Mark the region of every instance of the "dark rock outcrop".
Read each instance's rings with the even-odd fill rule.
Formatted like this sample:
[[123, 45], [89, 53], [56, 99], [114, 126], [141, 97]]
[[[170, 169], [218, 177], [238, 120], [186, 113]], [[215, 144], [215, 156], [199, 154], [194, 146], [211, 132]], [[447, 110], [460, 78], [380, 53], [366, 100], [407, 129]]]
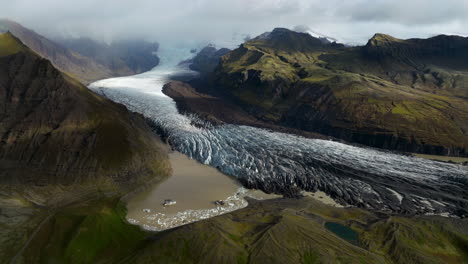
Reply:
[[208, 45], [201, 50], [193, 59], [191, 59], [189, 68], [195, 71], [199, 72], [203, 75], [205, 75], [213, 72], [216, 67], [219, 63], [220, 58], [229, 52], [230, 50], [226, 48], [222, 48], [218, 49], [212, 45]]

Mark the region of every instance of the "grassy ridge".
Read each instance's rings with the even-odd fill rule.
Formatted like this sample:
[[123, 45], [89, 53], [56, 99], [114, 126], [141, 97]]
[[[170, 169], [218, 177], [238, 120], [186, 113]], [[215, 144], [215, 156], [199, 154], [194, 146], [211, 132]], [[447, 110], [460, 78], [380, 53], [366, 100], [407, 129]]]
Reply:
[[468, 263], [468, 255], [466, 250], [468, 247], [468, 235], [465, 228], [464, 234], [458, 233], [458, 230], [454, 229], [450, 226], [446, 226], [443, 222], [434, 221], [433, 219], [420, 219], [416, 221], [410, 219], [399, 217], [392, 217], [386, 221], [375, 224], [370, 232], [363, 234], [363, 240], [368, 241], [371, 248], [388, 255], [390, 259], [397, 263]]
[[68, 207], [59, 211], [44, 225], [31, 242], [29, 247], [24, 251], [23, 258], [23, 263], [96, 263], [96, 261], [102, 261], [111, 262], [122, 258], [136, 249], [146, 238], [147, 234], [137, 227], [128, 224], [125, 219], [126, 211], [125, 206], [117, 200], [90, 201], [90, 204], [82, 204]]
[[0, 57], [2, 57], [10, 55], [15, 54], [23, 50], [24, 50], [24, 46], [20, 43], [18, 41], [11, 33], [7, 33], [3, 34], [0, 34]]
[[[22, 263], [266, 263], [448, 263], [468, 263], [468, 222], [464, 219], [454, 219], [439, 217], [405, 217], [376, 214], [359, 208], [338, 208], [329, 206], [309, 198], [300, 199], [281, 199], [266, 201], [251, 201], [249, 207], [228, 214], [158, 233], [146, 232], [126, 222], [125, 217], [126, 211], [124, 205], [116, 199], [92, 200], [59, 209], [40, 228], [18, 259]], [[350, 243], [324, 227], [327, 222], [338, 223], [354, 230], [358, 235], [358, 243]]]

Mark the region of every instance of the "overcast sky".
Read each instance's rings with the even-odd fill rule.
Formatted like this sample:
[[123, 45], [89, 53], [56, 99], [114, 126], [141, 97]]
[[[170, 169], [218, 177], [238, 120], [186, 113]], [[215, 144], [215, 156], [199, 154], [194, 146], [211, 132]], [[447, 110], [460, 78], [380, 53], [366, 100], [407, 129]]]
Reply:
[[206, 41], [221, 44], [233, 41], [238, 42], [246, 35], [254, 36], [277, 27], [293, 28], [299, 25], [307, 26], [315, 31], [335, 38], [346, 43], [364, 43], [376, 32], [387, 33], [401, 38], [418, 37], [427, 37], [442, 33], [449, 34], [468, 35], [468, 0], [322, 0], [146, 0], [0, 0], [0, 17], [14, 20], [43, 34], [65, 34], [69, 36], [88, 36], [107, 41], [125, 36], [130, 37], [138, 36], [163, 42], [181, 42]]

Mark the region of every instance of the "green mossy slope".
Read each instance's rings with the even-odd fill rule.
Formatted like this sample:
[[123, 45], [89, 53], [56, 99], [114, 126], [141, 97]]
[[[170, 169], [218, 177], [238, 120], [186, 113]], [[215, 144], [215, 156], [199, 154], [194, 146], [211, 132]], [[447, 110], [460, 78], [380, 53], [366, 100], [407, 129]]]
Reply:
[[0, 34], [0, 57], [2, 57], [10, 55], [15, 54], [23, 50], [24, 50], [25, 46], [18, 42], [18, 40], [10, 33], [6, 33], [4, 34]]
[[28, 245], [16, 259], [22, 263], [111, 263], [122, 259], [142, 245], [148, 235], [138, 227], [130, 225], [125, 221], [126, 211], [124, 204], [115, 199], [107, 199], [105, 200], [93, 200], [50, 212], [51, 216], [43, 223], [30, 241]]
[[[49, 216], [35, 231], [29, 231], [30, 243], [21, 251], [11, 249], [19, 263], [263, 263], [424, 263], [432, 264], [441, 263], [467, 263], [468, 231], [468, 222], [464, 219], [453, 219], [435, 216], [415, 217], [405, 217], [377, 214], [359, 208], [338, 208], [326, 205], [310, 198], [282, 199], [262, 201], [252, 200], [247, 208], [238, 211], [159, 233], [147, 232], [127, 223], [124, 218], [126, 213], [122, 203], [115, 199], [91, 200], [48, 212]], [[351, 229], [358, 234], [358, 243], [350, 243], [324, 227], [327, 222], [338, 223]]]

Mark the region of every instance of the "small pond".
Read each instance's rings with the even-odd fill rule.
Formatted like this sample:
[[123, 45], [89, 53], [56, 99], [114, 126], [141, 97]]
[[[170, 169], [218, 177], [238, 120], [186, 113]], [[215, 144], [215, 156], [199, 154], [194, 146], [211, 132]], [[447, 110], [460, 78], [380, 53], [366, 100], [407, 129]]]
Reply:
[[359, 245], [359, 241], [357, 232], [346, 226], [338, 223], [332, 222], [327, 222], [326, 221], [325, 226], [328, 230], [332, 232], [341, 238], [349, 242], [354, 245]]

